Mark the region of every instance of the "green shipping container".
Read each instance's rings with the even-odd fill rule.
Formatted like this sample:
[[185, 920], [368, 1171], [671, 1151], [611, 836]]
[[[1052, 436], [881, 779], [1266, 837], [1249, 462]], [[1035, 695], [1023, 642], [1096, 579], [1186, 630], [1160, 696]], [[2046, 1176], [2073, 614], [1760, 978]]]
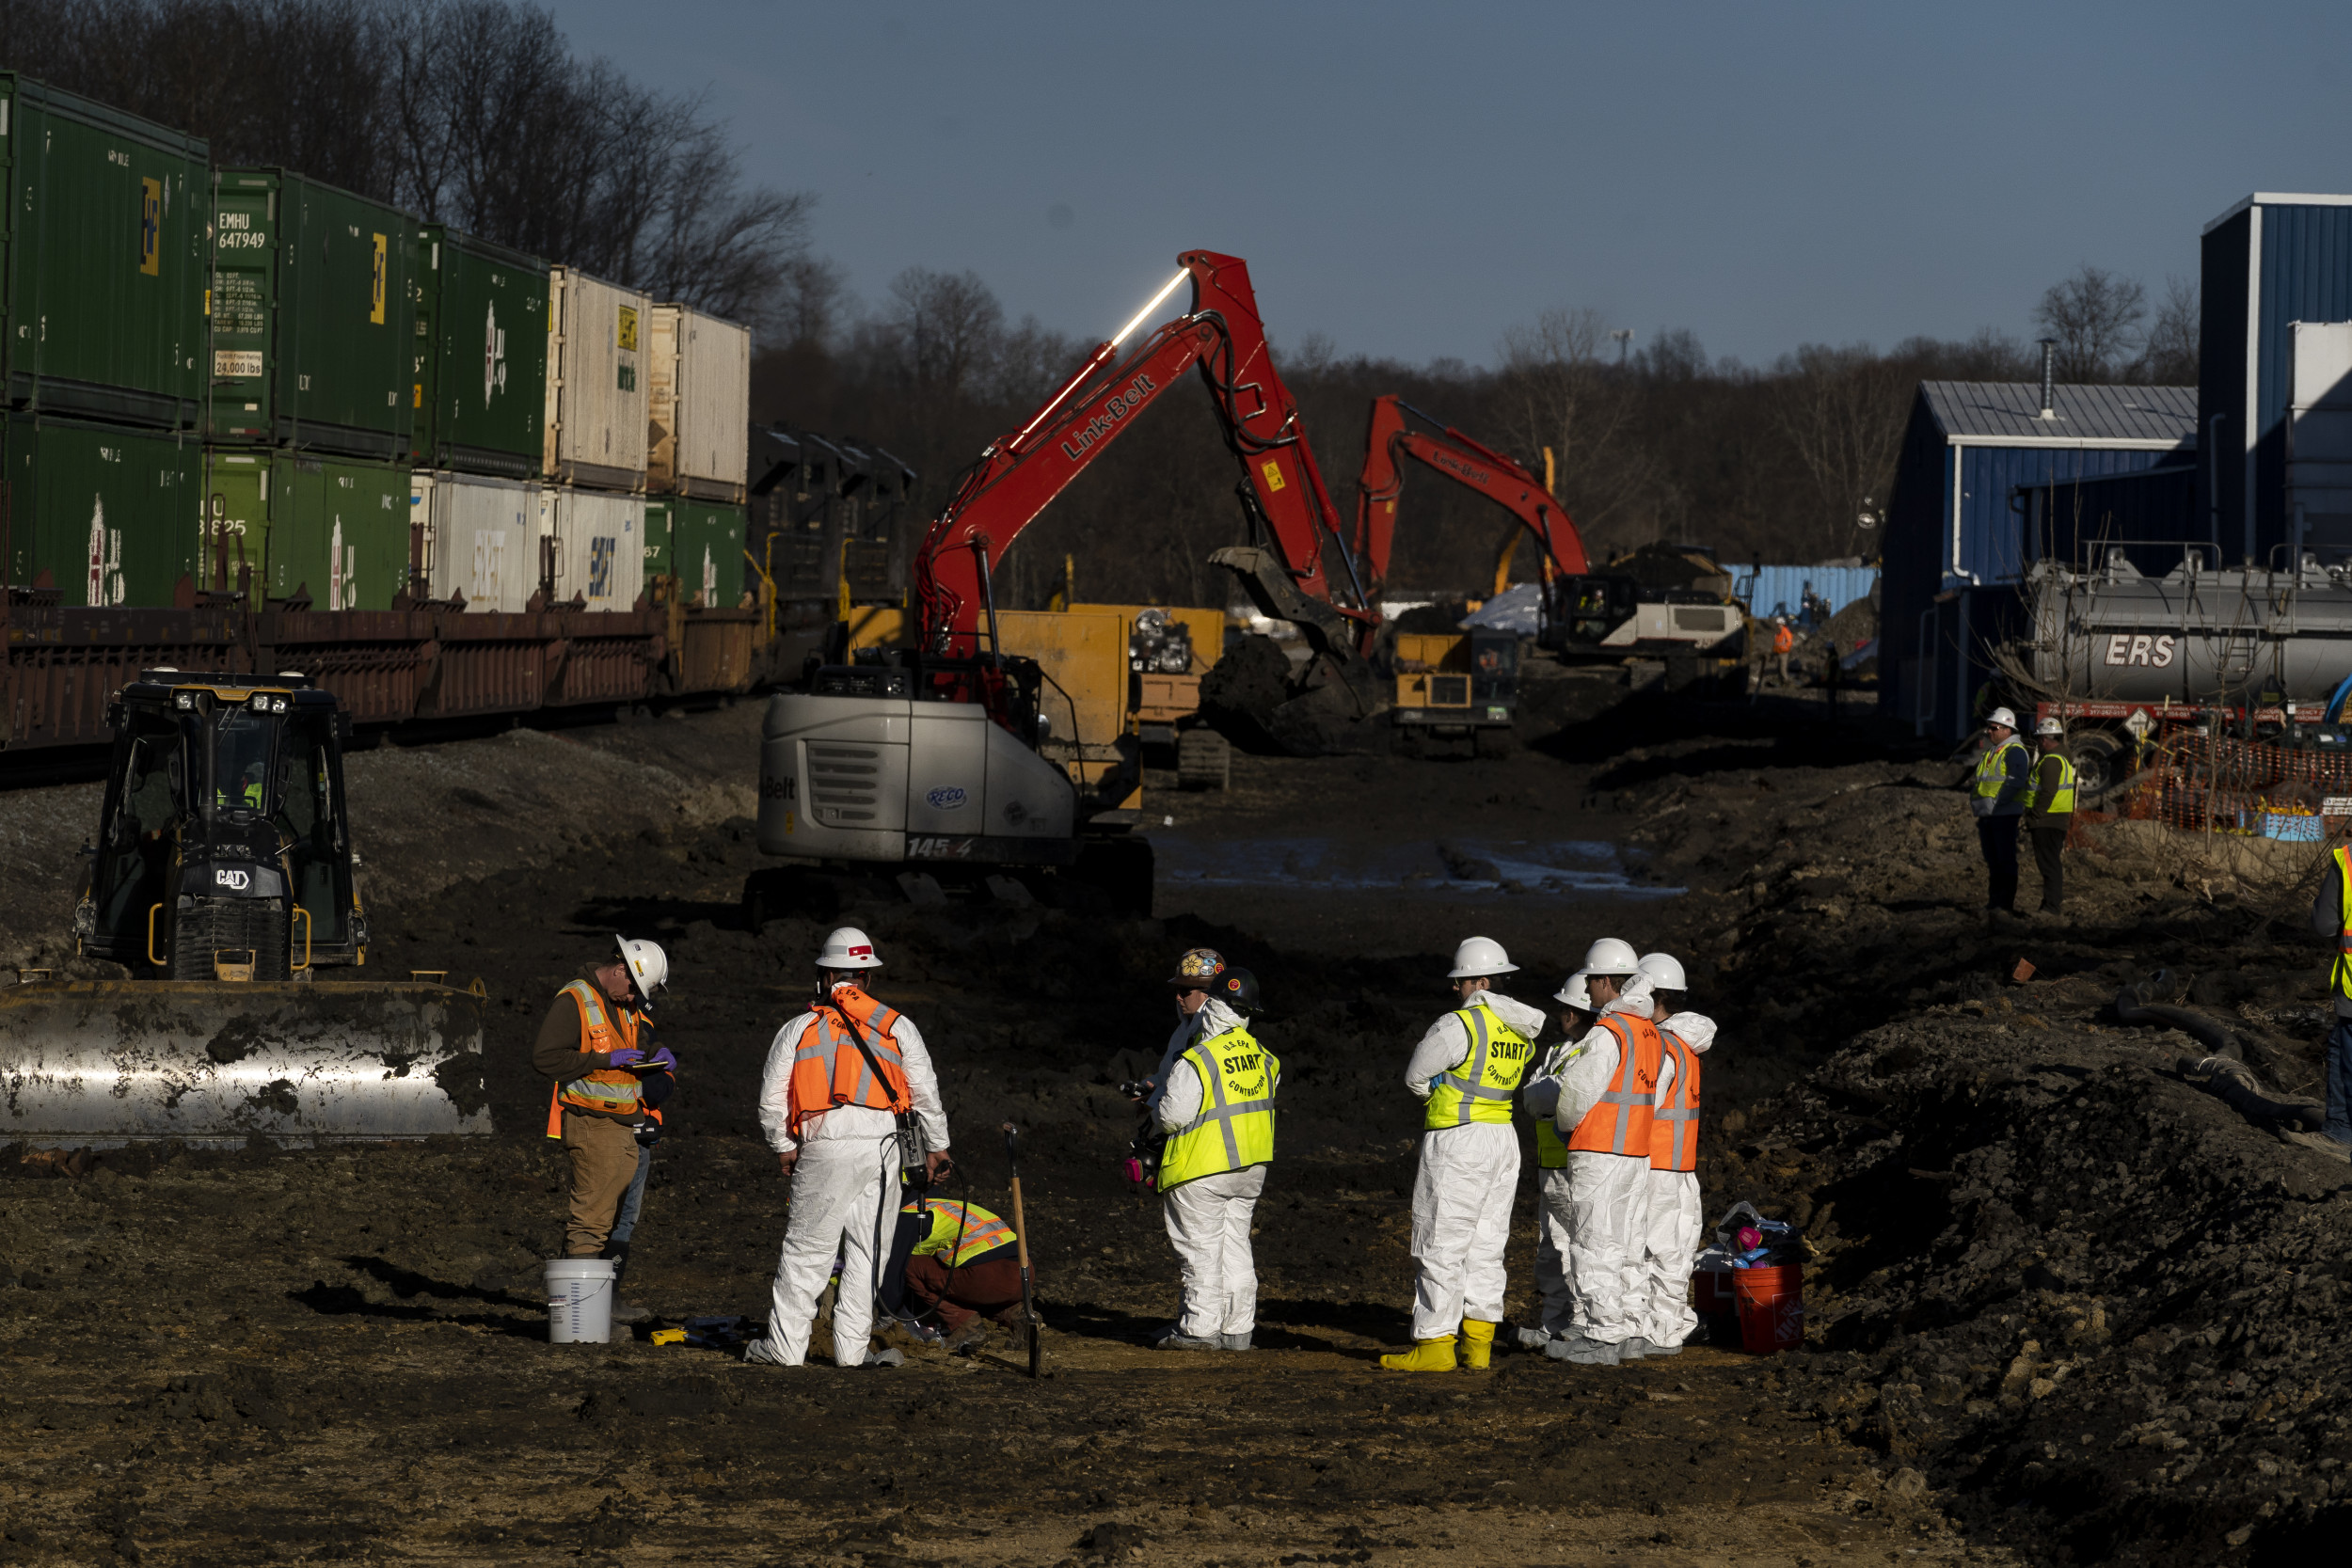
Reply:
[[543, 457], [548, 335], [548, 263], [435, 224], [418, 230], [411, 270], [417, 286], [412, 398], [416, 414], [412, 451], [419, 466], [524, 479], [537, 477]]
[[664, 498], [646, 500], [645, 579], [675, 575], [684, 602], [704, 608], [737, 609], [744, 588], [746, 520], [745, 508], [678, 498]]
[[205, 509], [210, 537], [226, 540], [226, 549], [208, 554], [203, 583], [212, 587], [225, 558], [230, 586], [240, 561], [251, 563], [263, 600], [280, 602], [307, 596], [313, 610], [388, 610], [408, 580], [411, 510], [410, 469], [404, 464], [383, 464], [265, 450], [215, 447], [205, 452]]
[[14, 586], [54, 586], [64, 606], [166, 608], [175, 605], [179, 584], [196, 568], [200, 448], [189, 437], [21, 413], [8, 416], [5, 431], [8, 581]]
[[207, 143], [13, 73], [0, 72], [0, 169], [5, 171], [6, 202], [0, 205], [0, 357], [8, 404], [33, 410], [87, 415], [166, 429], [194, 428], [203, 396], [204, 298], [209, 212]]
[[415, 294], [410, 278], [415, 220], [395, 209], [284, 170], [219, 170], [212, 196], [215, 226], [212, 309], [210, 432], [212, 438], [389, 460], [410, 453], [416, 395], [413, 374]]

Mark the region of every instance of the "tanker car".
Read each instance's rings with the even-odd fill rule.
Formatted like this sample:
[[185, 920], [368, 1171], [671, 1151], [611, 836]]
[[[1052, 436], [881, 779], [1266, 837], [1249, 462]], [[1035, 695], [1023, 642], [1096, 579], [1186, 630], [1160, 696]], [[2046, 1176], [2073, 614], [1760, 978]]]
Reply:
[[2145, 577], [2116, 548], [2099, 568], [2086, 572], [2046, 562], [2032, 568], [2023, 588], [2025, 630], [2002, 651], [2042, 713], [2063, 718], [2085, 792], [2094, 794], [2120, 781], [2145, 742], [2169, 726], [2220, 724], [2256, 735], [2324, 743], [2315, 728], [2352, 671], [2352, 565], [2324, 565], [2307, 554], [2294, 569], [2217, 565], [2202, 546], [2190, 546], [2183, 563], [2162, 577]]

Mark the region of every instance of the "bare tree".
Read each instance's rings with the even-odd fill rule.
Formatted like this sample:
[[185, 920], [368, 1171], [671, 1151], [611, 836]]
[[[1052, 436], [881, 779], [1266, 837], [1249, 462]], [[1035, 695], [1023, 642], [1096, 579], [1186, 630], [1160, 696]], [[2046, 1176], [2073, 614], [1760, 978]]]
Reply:
[[1812, 481], [1822, 509], [1811, 535], [1821, 557], [1860, 555], [1872, 524], [1863, 521], [1888, 495], [1904, 429], [1907, 390], [1913, 379], [1899, 361], [1881, 357], [1866, 343], [1841, 348], [1806, 344], [1778, 365], [1774, 417]]
[[1635, 504], [1648, 476], [1641, 453], [1627, 437], [1634, 405], [1630, 393], [1635, 385], [1603, 351], [1610, 338], [1605, 316], [1589, 308], [1547, 310], [1532, 326], [1512, 328], [1503, 338], [1502, 384], [1507, 400], [1509, 431], [1521, 451], [1538, 453], [1549, 445], [1554, 451], [1559, 498], [1586, 527], [1602, 523]]
[[2036, 325], [2056, 341], [2056, 372], [2060, 380], [2076, 383], [2110, 382], [2134, 358], [2141, 343], [2139, 325], [2147, 316], [2145, 288], [2137, 280], [2085, 263], [2070, 277], [2047, 290], [2033, 313]]
[[2197, 386], [2201, 371], [2200, 340], [2201, 310], [2199, 288], [2194, 280], [2169, 276], [2165, 295], [2157, 309], [2135, 371], [2137, 379], [2166, 386]]
[[898, 354], [896, 369], [904, 385], [916, 398], [934, 403], [955, 403], [977, 387], [990, 366], [1002, 326], [1002, 307], [977, 272], [951, 274], [917, 267], [903, 270], [890, 284], [891, 307], [883, 324]]

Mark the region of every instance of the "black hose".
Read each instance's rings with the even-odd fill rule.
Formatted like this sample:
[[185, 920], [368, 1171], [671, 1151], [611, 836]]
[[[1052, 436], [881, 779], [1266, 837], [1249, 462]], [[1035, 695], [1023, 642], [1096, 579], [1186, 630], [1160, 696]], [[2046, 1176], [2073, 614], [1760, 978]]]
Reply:
[[2179, 1057], [2174, 1069], [2182, 1078], [2232, 1106], [2251, 1123], [2265, 1128], [2293, 1127], [2318, 1132], [2325, 1124], [2324, 1107], [2314, 1100], [2273, 1096], [2244, 1060], [2241, 1043], [2220, 1022], [2196, 1010], [2145, 1000], [2150, 994], [2169, 994], [2176, 987], [2169, 971], [2159, 970], [2146, 980], [2122, 986], [2115, 998], [2115, 1013], [2124, 1023], [2170, 1026], [2206, 1046], [2209, 1055]]
[[2144, 981], [2128, 984], [2119, 990], [2114, 1005], [2118, 1019], [2128, 1024], [2164, 1025], [2175, 1028], [2206, 1046], [2211, 1053], [2234, 1061], [2243, 1061], [2243, 1053], [2233, 1035], [2216, 1020], [2195, 1010], [2146, 1000], [2149, 996], [2171, 993], [2176, 988], [2169, 971], [2160, 969]]

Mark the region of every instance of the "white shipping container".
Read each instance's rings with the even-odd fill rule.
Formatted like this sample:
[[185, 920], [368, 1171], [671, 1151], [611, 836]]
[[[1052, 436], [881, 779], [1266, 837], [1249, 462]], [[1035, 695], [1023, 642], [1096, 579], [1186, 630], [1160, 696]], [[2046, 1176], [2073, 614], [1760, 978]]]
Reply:
[[522, 613], [538, 587], [541, 486], [532, 482], [421, 469], [412, 475], [412, 521], [421, 524], [429, 597], [447, 602], [462, 593], [468, 611]]
[[648, 490], [741, 504], [746, 491], [751, 335], [748, 328], [681, 305], [662, 304], [652, 307], [649, 371]]
[[590, 610], [625, 611], [634, 610], [644, 582], [645, 503], [644, 497], [552, 485], [542, 491], [541, 531], [555, 540], [555, 604], [567, 607], [577, 594]]
[[614, 490], [642, 491], [645, 482], [650, 298], [560, 265], [550, 273], [544, 469], [548, 479], [566, 483], [589, 483]]

